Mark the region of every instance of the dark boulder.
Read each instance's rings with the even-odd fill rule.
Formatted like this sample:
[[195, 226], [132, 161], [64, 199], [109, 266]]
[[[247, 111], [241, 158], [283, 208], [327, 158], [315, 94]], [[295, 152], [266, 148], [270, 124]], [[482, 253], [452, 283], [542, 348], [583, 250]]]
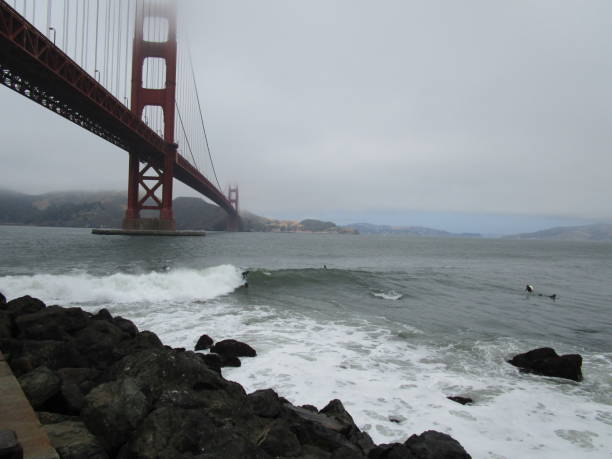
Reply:
[[248, 400], [254, 413], [259, 416], [267, 418], [277, 418], [280, 414], [282, 410], [282, 405], [283, 405], [275, 391], [271, 389], [262, 389], [264, 390], [259, 390], [247, 395]]
[[105, 308], [104, 308], [102, 309], [101, 309], [94, 315], [92, 317], [93, 320], [105, 320], [109, 322], [113, 322], [113, 318], [110, 312]]
[[319, 411], [317, 407], [312, 405], [306, 404], [305, 405], [301, 405], [300, 408], [310, 411], [314, 413], [318, 413]]
[[231, 339], [219, 341], [211, 348], [211, 352], [226, 356], [241, 357], [256, 357], [256, 351], [251, 347], [248, 344], [238, 341]]
[[46, 340], [42, 341], [36, 340], [25, 340], [10, 339], [6, 340], [0, 340], [0, 350], [2, 350], [11, 368], [17, 377], [24, 374], [40, 366], [45, 366], [53, 370], [66, 367], [83, 367], [87, 365], [87, 362], [72, 341], [68, 341]]
[[62, 368], [56, 371], [62, 380], [62, 385], [67, 384], [76, 384], [82, 394], [86, 395], [90, 390], [98, 384], [98, 380], [101, 374], [101, 371], [91, 368]]
[[464, 405], [473, 403], [473, 399], [468, 397], [458, 396], [448, 396], [447, 399], [451, 400], [457, 403]]
[[12, 300], [3, 305], [2, 304], [2, 309], [6, 311], [13, 319], [21, 315], [26, 314], [34, 313], [38, 312], [47, 306], [40, 300], [29, 296], [24, 296], [19, 298]]
[[217, 354], [197, 354], [205, 363], [209, 368], [219, 373], [222, 366], [222, 361], [221, 357]]
[[239, 358], [234, 356], [229, 355], [220, 355], [221, 365], [221, 367], [239, 367], [241, 366], [241, 362]]
[[18, 440], [16, 435], [14, 431], [6, 429], [2, 429], [0, 432], [0, 458], [5, 459], [23, 459], [23, 449]]
[[42, 407], [53, 397], [60, 391], [61, 383], [61, 378], [47, 367], [39, 367], [23, 375], [18, 379], [22, 389], [34, 409], [38, 409]]
[[415, 457], [407, 447], [401, 444], [397, 443], [393, 443], [391, 444], [381, 444], [377, 446], [370, 451], [368, 455], [368, 459], [414, 459]]
[[370, 436], [366, 433], [359, 430], [350, 414], [346, 410], [340, 400], [336, 399], [331, 401], [323, 408], [318, 412], [338, 421], [343, 427], [342, 432], [350, 442], [360, 447], [364, 454], [366, 454], [375, 447], [375, 445]]
[[64, 308], [57, 306], [50, 306], [37, 312], [21, 315], [15, 319], [15, 323], [21, 337], [26, 339], [51, 340], [65, 340], [70, 339], [71, 334], [87, 326], [91, 316], [80, 308]]
[[300, 454], [301, 450], [300, 442], [293, 432], [283, 423], [276, 422], [266, 428], [258, 441], [257, 445], [267, 453], [274, 457], [294, 457]]
[[403, 445], [408, 448], [415, 459], [471, 459], [471, 457], [457, 441], [448, 435], [440, 432], [430, 430], [418, 435], [413, 435], [406, 440]]
[[0, 339], [8, 339], [12, 338], [14, 334], [13, 331], [14, 326], [11, 317], [6, 311], [0, 310]]
[[85, 398], [85, 403], [81, 412], [81, 416], [87, 428], [99, 438], [107, 451], [114, 451], [125, 443], [134, 430], [139, 426], [150, 410], [151, 406], [147, 398], [143, 393], [134, 379], [126, 377], [123, 379], [99, 385], [90, 392]]
[[129, 335], [112, 323], [105, 321], [91, 321], [86, 327], [78, 331], [75, 335], [75, 343], [86, 357], [90, 364], [97, 368], [104, 368], [110, 364], [120, 359], [123, 355], [116, 349], [121, 342], [128, 339]]
[[84, 458], [91, 459], [107, 459], [108, 455], [94, 435], [88, 430], [82, 422], [71, 420], [67, 420], [62, 422], [46, 424], [44, 428], [52, 445], [56, 450], [62, 459], [80, 459]]
[[0, 305], [5, 305], [7, 302], [6, 298], [0, 291]]
[[559, 356], [552, 348], [538, 348], [523, 354], [519, 354], [515, 356], [507, 362], [525, 371], [552, 377], [557, 377], [564, 378], [576, 381], [580, 381], [583, 379], [581, 370], [582, 358], [579, 354], [571, 354]]
[[198, 340], [195, 346], [195, 351], [209, 349], [213, 344], [214, 343], [213, 339], [209, 336], [205, 334], [203, 334]]
[[247, 439], [227, 428], [219, 427], [205, 410], [195, 409], [188, 409], [166, 406], [154, 410], [147, 417], [129, 442], [120, 452], [118, 457], [134, 459], [176, 459], [190, 457], [197, 457], [201, 459], [269, 459], [268, 455]]
[[137, 326], [131, 321], [120, 316], [118, 316], [113, 319], [113, 323], [122, 331], [132, 338], [136, 336], [139, 332]]

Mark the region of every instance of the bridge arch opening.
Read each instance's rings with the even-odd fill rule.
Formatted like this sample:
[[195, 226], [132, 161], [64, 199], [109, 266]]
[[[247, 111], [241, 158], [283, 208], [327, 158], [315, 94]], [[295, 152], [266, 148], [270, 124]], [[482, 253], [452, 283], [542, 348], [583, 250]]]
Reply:
[[143, 88], [148, 89], [166, 89], [167, 76], [166, 61], [164, 58], [152, 57], [145, 57], [143, 64]]
[[[146, 16], [144, 19], [143, 37], [145, 41], [159, 43], [163, 43], [168, 41], [169, 31], [169, 22], [167, 18], [155, 16]], [[145, 9], [145, 15], [147, 12], [145, 7]]]
[[165, 136], [164, 135], [164, 129], [165, 125], [164, 120], [164, 111], [161, 106], [153, 105], [146, 105], [143, 109], [142, 116], [142, 120], [154, 131], [161, 137]]

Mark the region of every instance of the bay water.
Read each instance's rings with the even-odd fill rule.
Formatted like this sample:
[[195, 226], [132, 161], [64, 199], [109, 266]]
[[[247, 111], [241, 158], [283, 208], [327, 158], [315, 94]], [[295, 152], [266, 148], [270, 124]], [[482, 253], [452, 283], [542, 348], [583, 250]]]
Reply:
[[[612, 456], [612, 243], [435, 238], [401, 236], [280, 233], [211, 233], [204, 237], [155, 237], [93, 236], [88, 229], [16, 227], [0, 227], [0, 289], [9, 299], [28, 294], [51, 304], [78, 306], [92, 312], [103, 308], [132, 320], [141, 329], [152, 330], [167, 345], [192, 349], [200, 335], [206, 333], [216, 340], [232, 338], [247, 342], [259, 352], [257, 358], [243, 358], [241, 368], [223, 368], [224, 376], [243, 385], [248, 392], [270, 387], [296, 405], [311, 404], [321, 408], [331, 399], [340, 398], [360, 428], [368, 432], [377, 444], [398, 441], [431, 428], [452, 435], [474, 458], [596, 458]], [[547, 345], [561, 354], [582, 354], [584, 379], [581, 383], [523, 373], [505, 362], [515, 354]], [[475, 404], [463, 406], [445, 398], [452, 395], [471, 396]], [[537, 292], [558, 298], [524, 294], [525, 284], [533, 284]], [[249, 270], [247, 288], [241, 272]]]

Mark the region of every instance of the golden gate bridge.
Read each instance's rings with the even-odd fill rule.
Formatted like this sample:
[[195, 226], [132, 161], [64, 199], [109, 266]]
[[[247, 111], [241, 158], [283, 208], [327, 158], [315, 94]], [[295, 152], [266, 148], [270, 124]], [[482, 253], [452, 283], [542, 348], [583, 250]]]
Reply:
[[153, 230], [174, 231], [176, 227], [172, 208], [173, 182], [175, 178], [205, 196], [225, 210], [228, 215], [228, 230], [236, 231], [240, 225], [238, 210], [238, 188], [229, 186], [227, 196], [223, 193], [215, 169], [206, 131], [194, 71], [185, 37], [179, 37], [177, 0], [0, 0], [0, 83], [128, 152], [129, 160], [127, 207], [123, 221], [123, 229], [129, 231]]

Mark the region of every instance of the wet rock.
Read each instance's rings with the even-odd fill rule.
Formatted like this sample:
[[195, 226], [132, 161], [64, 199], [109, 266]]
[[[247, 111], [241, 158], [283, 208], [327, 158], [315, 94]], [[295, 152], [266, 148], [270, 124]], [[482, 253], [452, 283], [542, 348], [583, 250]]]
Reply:
[[219, 354], [224, 356], [243, 357], [256, 357], [256, 351], [251, 347], [247, 344], [242, 342], [231, 339], [219, 341], [211, 348], [211, 352]]
[[306, 404], [305, 405], [301, 405], [300, 408], [310, 411], [314, 413], [318, 413], [319, 411], [317, 407], [312, 405]]
[[209, 336], [205, 334], [203, 334], [198, 340], [195, 346], [195, 351], [209, 349], [213, 344], [214, 343], [213, 339]]
[[457, 441], [448, 435], [440, 432], [430, 430], [418, 435], [413, 435], [406, 440], [403, 445], [408, 448], [415, 459], [471, 459], [471, 457]]
[[250, 404], [254, 413], [259, 416], [267, 418], [275, 418], [279, 416], [282, 410], [282, 405], [283, 405], [275, 391], [271, 389], [262, 389], [264, 390], [259, 390], [247, 395]]
[[21, 315], [14, 320], [21, 337], [26, 339], [53, 340], [65, 340], [70, 339], [71, 334], [85, 327], [90, 321], [90, 315], [79, 308], [64, 308], [57, 306], [50, 306], [37, 312]]
[[16, 376], [24, 374], [40, 366], [45, 366], [53, 370], [66, 367], [83, 367], [88, 364], [72, 341], [42, 340], [27, 340], [9, 339], [7, 340], [0, 340], [0, 350], [2, 350]]
[[87, 428], [99, 438], [107, 451], [113, 451], [125, 443], [132, 432], [138, 427], [149, 411], [151, 406], [147, 398], [140, 389], [134, 379], [126, 377], [120, 380], [102, 384], [93, 389], [86, 397], [81, 416]]
[[62, 459], [80, 459], [84, 458], [93, 459], [107, 459], [108, 455], [96, 438], [85, 426], [82, 422], [71, 420], [68, 420], [56, 423], [50, 423], [43, 426], [53, 447], [55, 448]]
[[398, 424], [400, 424], [406, 420], [407, 419], [403, 416], [399, 415], [389, 415], [388, 417], [389, 421]]
[[338, 421], [332, 417], [289, 405], [284, 405], [283, 410], [282, 417], [290, 428], [295, 434], [302, 445], [310, 445], [328, 452], [332, 452], [340, 448], [345, 447], [354, 450], [356, 455], [363, 455], [362, 448], [346, 437], [347, 430], [347, 425]]
[[0, 310], [0, 339], [9, 339], [13, 337], [13, 323], [10, 316], [7, 312]]
[[0, 305], [5, 305], [7, 302], [6, 298], [0, 291]]
[[53, 412], [43, 411], [37, 411], [36, 413], [39, 420], [41, 424], [54, 424], [66, 421], [76, 421], [80, 422], [80, 418], [78, 416], [62, 414]]
[[293, 432], [286, 426], [282, 423], [277, 422], [266, 428], [258, 442], [257, 445], [267, 453], [274, 457], [294, 457], [300, 454], [301, 450], [300, 442]]
[[377, 446], [370, 451], [368, 455], [368, 459], [414, 459], [414, 457], [409, 449], [405, 446], [396, 442], [391, 444], [382, 444]]
[[521, 369], [521, 370], [547, 376], [564, 378], [576, 381], [582, 381], [583, 377], [581, 372], [582, 358], [579, 354], [571, 354], [559, 356], [552, 348], [538, 348], [523, 354], [518, 354], [507, 362]]
[[101, 371], [91, 368], [62, 368], [56, 371], [62, 380], [62, 384], [76, 384], [82, 394], [86, 395], [90, 390], [98, 384], [98, 380], [101, 374]]
[[222, 366], [222, 361], [221, 357], [217, 354], [198, 354], [200, 357], [205, 363], [209, 368], [219, 373]]
[[105, 320], [109, 322], [113, 322], [113, 318], [111, 314], [106, 308], [102, 308], [94, 315], [92, 317], [93, 320]]
[[34, 313], [38, 312], [47, 306], [40, 300], [29, 296], [24, 296], [19, 298], [12, 300], [8, 302], [4, 305], [2, 305], [3, 310], [7, 312], [11, 317], [13, 319], [20, 316], [20, 315]]
[[52, 371], [46, 367], [40, 367], [23, 375], [18, 379], [22, 389], [34, 409], [40, 409], [48, 401], [60, 391], [61, 383], [61, 379]]
[[0, 432], [0, 458], [5, 459], [22, 459], [23, 455], [23, 450], [20, 444], [14, 431], [6, 429], [2, 429]]
[[350, 442], [360, 447], [360, 448], [365, 455], [376, 445], [374, 443], [368, 434], [359, 430], [350, 414], [346, 410], [340, 400], [335, 399], [331, 401], [323, 408], [318, 412], [338, 421], [343, 427], [342, 432]]
[[241, 366], [241, 362], [239, 358], [234, 356], [232, 356], [220, 355], [221, 365], [221, 367], [239, 367]]
[[131, 337], [135, 337], [139, 332], [139, 331], [135, 324], [131, 321], [120, 316], [118, 316], [113, 319], [113, 324], [115, 325], [122, 331]]
[[164, 390], [185, 388], [197, 390], [210, 390], [223, 389], [229, 386], [229, 382], [225, 380], [217, 373], [210, 369], [196, 353], [188, 351], [178, 351], [164, 347], [144, 350], [128, 355], [109, 369], [105, 375], [106, 380], [127, 376], [134, 378], [142, 389], [151, 396], [153, 400], [157, 399]]
[[448, 396], [447, 399], [451, 400], [457, 403], [464, 405], [473, 403], [473, 399], [468, 397], [458, 396]]
[[78, 414], [81, 410], [84, 404], [84, 396], [78, 385], [71, 381], [63, 381], [60, 387], [60, 390], [57, 399], [59, 406], [57, 410], [58, 412], [72, 414]]
[[115, 361], [120, 359], [122, 355], [117, 349], [121, 342], [128, 339], [129, 335], [113, 324], [106, 321], [91, 321], [86, 327], [78, 331], [75, 336], [75, 343], [86, 357], [91, 365], [98, 368], [103, 368]]

